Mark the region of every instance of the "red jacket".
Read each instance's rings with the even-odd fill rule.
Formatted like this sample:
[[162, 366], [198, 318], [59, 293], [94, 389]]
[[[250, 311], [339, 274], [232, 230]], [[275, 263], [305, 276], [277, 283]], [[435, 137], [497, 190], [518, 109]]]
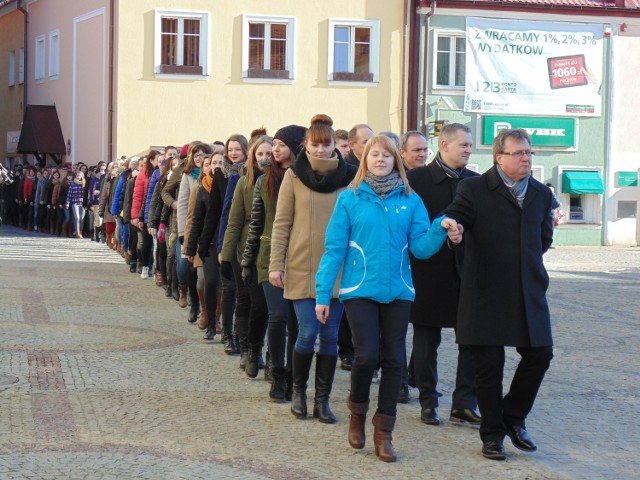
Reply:
[[140, 214], [141, 208], [144, 204], [146, 197], [146, 193], [149, 181], [149, 179], [146, 168], [138, 174], [133, 193], [131, 212], [131, 219], [140, 218], [141, 216]]

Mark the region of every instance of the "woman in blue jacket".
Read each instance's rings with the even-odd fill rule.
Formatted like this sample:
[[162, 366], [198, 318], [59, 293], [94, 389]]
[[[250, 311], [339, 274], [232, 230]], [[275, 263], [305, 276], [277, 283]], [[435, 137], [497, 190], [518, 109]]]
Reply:
[[401, 365], [405, 357], [405, 343], [411, 303], [415, 296], [410, 270], [409, 251], [417, 258], [426, 259], [438, 252], [448, 235], [452, 243], [459, 243], [461, 234], [455, 221], [440, 216], [431, 226], [426, 209], [420, 197], [412, 192], [408, 185], [401, 158], [396, 146], [385, 136], [379, 135], [369, 140], [364, 149], [358, 172], [350, 188], [340, 194], [327, 229], [324, 253], [316, 275], [317, 317], [322, 324], [328, 319], [331, 294], [335, 280], [342, 266], [339, 298], [344, 304], [352, 331], [355, 357], [351, 373], [351, 388], [348, 403], [351, 414], [348, 438], [352, 448], [361, 449], [365, 445], [364, 427], [369, 401], [369, 392], [373, 373], [380, 357], [382, 370], [377, 410], [373, 418], [375, 452], [382, 461], [396, 462], [396, 454], [391, 442], [401, 381]]

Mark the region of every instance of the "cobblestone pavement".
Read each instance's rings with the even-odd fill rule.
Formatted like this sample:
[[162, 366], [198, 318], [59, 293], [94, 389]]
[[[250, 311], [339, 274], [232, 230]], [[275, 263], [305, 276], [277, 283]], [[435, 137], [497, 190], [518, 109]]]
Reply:
[[[368, 443], [362, 451], [351, 450], [346, 441], [348, 372], [337, 370], [331, 405], [339, 420], [334, 426], [312, 420], [298, 421], [289, 413], [290, 404], [274, 404], [267, 401], [268, 385], [262, 378], [248, 379], [238, 367], [238, 357], [224, 355], [221, 343], [207, 344], [198, 328], [186, 322], [187, 313], [151, 282], [129, 273], [118, 255], [89, 240], [60, 239], [1, 226], [0, 231], [0, 479], [297, 479], [375, 478], [494, 479], [637, 479], [640, 438], [637, 415], [640, 410], [640, 305], [640, 249], [557, 247], [545, 256], [552, 281], [549, 296], [554, 324], [555, 356], [527, 426], [539, 446], [538, 453], [524, 454], [505, 442], [509, 460], [499, 463], [482, 459], [477, 429], [446, 424], [437, 428], [420, 423], [416, 389], [409, 404], [400, 405], [394, 443], [400, 455], [398, 464], [378, 462], [372, 449], [372, 426], [367, 423]], [[454, 376], [455, 348], [451, 332], [446, 333], [440, 351], [441, 417], [447, 419]], [[510, 378], [517, 358], [509, 350], [506, 379]]]

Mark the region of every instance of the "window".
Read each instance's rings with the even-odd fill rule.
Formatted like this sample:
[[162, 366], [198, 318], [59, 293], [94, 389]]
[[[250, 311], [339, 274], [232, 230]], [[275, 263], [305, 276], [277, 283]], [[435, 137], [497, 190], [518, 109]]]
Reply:
[[434, 88], [458, 88], [463, 89], [465, 84], [466, 41], [465, 33], [454, 34], [441, 32], [434, 33], [436, 46], [435, 67], [436, 76]]
[[19, 74], [18, 78], [19, 84], [24, 84], [24, 49], [20, 47], [19, 54]]
[[636, 218], [636, 214], [638, 205], [638, 201], [618, 201], [617, 206], [617, 219], [630, 218]]
[[45, 38], [43, 34], [35, 38], [35, 62], [34, 77], [37, 82], [41, 82], [44, 81], [45, 75]]
[[155, 10], [155, 74], [202, 76], [208, 75], [207, 65], [208, 61], [207, 42], [208, 30], [208, 14], [196, 12], [181, 12], [165, 10]]
[[283, 17], [243, 15], [243, 78], [254, 79], [276, 79], [289, 80], [293, 78], [293, 43], [295, 20], [291, 17]]
[[59, 72], [60, 49], [59, 46], [59, 30], [56, 30], [49, 33], [49, 78], [58, 78]]
[[8, 86], [14, 86], [15, 84], [15, 51], [10, 51], [9, 54], [9, 71]]
[[379, 81], [379, 60], [380, 28], [379, 21], [329, 19], [329, 53], [328, 65], [329, 81], [340, 82], [373, 83]]

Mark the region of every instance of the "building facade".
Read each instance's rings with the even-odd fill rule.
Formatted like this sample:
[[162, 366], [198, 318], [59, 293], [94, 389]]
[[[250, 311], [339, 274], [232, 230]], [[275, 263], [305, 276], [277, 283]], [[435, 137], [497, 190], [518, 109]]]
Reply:
[[2, 139], [0, 143], [0, 159], [5, 167], [10, 168], [21, 157], [17, 152], [17, 147], [23, 116], [24, 92], [24, 62], [25, 58], [24, 45], [24, 14], [17, 9], [15, 2], [0, 2], [0, 88], [2, 92], [0, 96], [0, 134]]
[[472, 129], [474, 141], [472, 167], [482, 173], [492, 166], [491, 142], [501, 128], [525, 128], [531, 135], [535, 155], [532, 176], [554, 187], [565, 214], [555, 232], [554, 243], [561, 245], [638, 245], [638, 233], [640, 148], [627, 140], [633, 137], [630, 108], [640, 100], [628, 79], [639, 71], [640, 41], [636, 28], [640, 23], [640, 6], [635, 2], [577, 0], [573, 1], [513, 1], [497, 2], [452, 0], [419, 2], [420, 56], [418, 99], [424, 98], [418, 113], [418, 127], [430, 133], [430, 147], [435, 152], [438, 146], [433, 127], [442, 121], [465, 123]]
[[[206, 141], [224, 140], [234, 133], [248, 134], [255, 128], [263, 126], [271, 133], [290, 123], [306, 125], [314, 114], [325, 113], [334, 118], [334, 127], [348, 129], [358, 123], [369, 123], [374, 129], [401, 132], [406, 123], [404, 74], [406, 67], [405, 19], [408, 9], [402, 0], [386, 2], [329, 0], [319, 10], [313, 3], [292, 0], [228, 2], [223, 0], [135, 0], [90, 0], [79, 2], [72, 0], [7, 0], [11, 6], [23, 5], [28, 15], [27, 56], [28, 104], [56, 106], [66, 150], [65, 162], [94, 164], [101, 160], [142, 152], [152, 146], [179, 145], [195, 139]], [[1, 20], [21, 28], [22, 18], [11, 19], [7, 16]]]

